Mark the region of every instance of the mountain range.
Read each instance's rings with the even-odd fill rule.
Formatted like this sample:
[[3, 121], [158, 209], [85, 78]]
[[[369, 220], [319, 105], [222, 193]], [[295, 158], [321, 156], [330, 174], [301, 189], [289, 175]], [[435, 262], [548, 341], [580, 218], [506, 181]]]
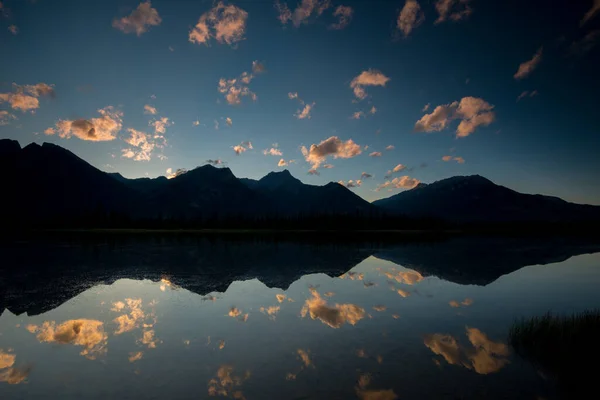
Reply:
[[128, 179], [117, 173], [109, 173], [101, 171], [62, 147], [47, 143], [40, 145], [34, 143], [22, 148], [16, 140], [0, 140], [0, 167], [4, 171], [2, 185], [6, 194], [0, 197], [0, 208], [2, 216], [9, 226], [43, 221], [48, 225], [76, 225], [85, 221], [90, 225], [100, 221], [104, 224], [122, 226], [125, 222], [135, 225], [135, 221], [229, 221], [231, 227], [240, 221], [249, 221], [248, 227], [257, 221], [273, 219], [318, 221], [323, 218], [336, 218], [338, 222], [358, 219], [381, 222], [372, 226], [366, 224], [361, 227], [380, 227], [383, 220], [386, 228], [402, 229], [401, 222], [407, 219], [434, 219], [451, 223], [548, 222], [581, 222], [600, 221], [600, 207], [570, 203], [555, 197], [523, 194], [496, 184], [481, 176], [457, 176], [428, 184], [423, 184], [390, 197], [369, 203], [342, 185], [332, 182], [322, 186], [304, 184], [286, 171], [272, 172], [259, 180], [235, 177], [229, 168], [218, 168], [207, 164], [168, 179], [164, 177]]

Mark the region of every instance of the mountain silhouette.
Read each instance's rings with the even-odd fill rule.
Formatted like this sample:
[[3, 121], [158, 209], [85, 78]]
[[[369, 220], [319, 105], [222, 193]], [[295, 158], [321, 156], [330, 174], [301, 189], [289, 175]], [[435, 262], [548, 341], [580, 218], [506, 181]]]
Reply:
[[[388, 198], [369, 203], [342, 185], [332, 182], [322, 186], [304, 184], [287, 171], [271, 172], [259, 180], [236, 177], [230, 169], [204, 165], [188, 171], [181, 171], [170, 180], [165, 177], [128, 179], [117, 173], [108, 173], [101, 171], [62, 147], [47, 143], [40, 145], [33, 143], [23, 148], [14, 140], [0, 140], [0, 167], [5, 172], [2, 183], [5, 195], [0, 197], [0, 214], [7, 227], [41, 226], [46, 227], [162, 227], [168, 221], [168, 227], [241, 227], [300, 227], [304, 229], [391, 229], [428, 228], [419, 221], [438, 220], [454, 223], [557, 222], [600, 222], [600, 207], [569, 203], [556, 197], [522, 194], [494, 183], [480, 176], [458, 176], [427, 184], [423, 184]], [[274, 225], [266, 221], [280, 221]]]
[[600, 220], [600, 207], [570, 203], [556, 197], [537, 195], [524, 194], [496, 184], [478, 174], [470, 176], [456, 176], [425, 185], [421, 185], [390, 197], [373, 202], [373, 204], [389, 212], [416, 218], [430, 217], [456, 222], [532, 222], [537, 221], [556, 222]]

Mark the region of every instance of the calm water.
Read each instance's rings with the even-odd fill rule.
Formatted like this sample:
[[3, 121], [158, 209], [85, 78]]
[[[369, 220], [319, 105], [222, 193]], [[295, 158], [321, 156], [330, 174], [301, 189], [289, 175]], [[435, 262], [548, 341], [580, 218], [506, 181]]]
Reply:
[[93, 238], [85, 239], [26, 240], [3, 245], [2, 252], [6, 260], [0, 272], [0, 398], [129, 398], [350, 399], [496, 398], [555, 399], [555, 383], [514, 354], [506, 342], [508, 328], [517, 317], [540, 315], [548, 311], [570, 313], [600, 306], [600, 245], [553, 239], [458, 239], [407, 243], [347, 242], [181, 237]]

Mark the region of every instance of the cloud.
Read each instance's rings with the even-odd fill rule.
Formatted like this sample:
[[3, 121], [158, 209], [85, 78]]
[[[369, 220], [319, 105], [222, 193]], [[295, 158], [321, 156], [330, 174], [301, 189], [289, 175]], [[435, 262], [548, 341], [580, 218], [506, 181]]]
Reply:
[[288, 166], [288, 162], [286, 162], [283, 158], [281, 159], [280, 159], [278, 163], [278, 167], [281, 167]]
[[207, 161], [206, 159], [206, 163], [214, 166], [221, 165], [225, 163], [221, 160], [219, 159], [208, 159]]
[[362, 180], [355, 180], [357, 181], [351, 180], [345, 182], [342, 180], [341, 180], [337, 183], [348, 188], [352, 188], [359, 187], [362, 185]]
[[55, 125], [56, 129], [52, 128], [46, 129], [44, 133], [48, 135], [58, 134], [60, 138], [68, 139], [75, 136], [82, 140], [95, 141], [110, 141], [115, 139], [122, 126], [122, 120], [123, 114], [120, 110], [115, 110], [111, 105], [102, 109], [97, 110], [101, 117], [88, 120], [84, 119], [70, 120], [59, 120]]
[[362, 153], [361, 146], [360, 146], [350, 139], [344, 142], [336, 136], [333, 136], [317, 144], [312, 144], [308, 150], [305, 146], [301, 146], [301, 151], [305, 158], [305, 160], [311, 164], [313, 169], [316, 169], [325, 162], [327, 157], [331, 155], [334, 159], [341, 158], [352, 158]]
[[288, 97], [291, 101], [293, 99], [297, 99], [298, 97], [298, 93], [296, 92], [293, 93], [291, 92], [288, 93]]
[[533, 72], [538, 65], [541, 61], [542, 57], [543, 47], [541, 46], [531, 59], [527, 61], [520, 64], [518, 70], [513, 77], [518, 80], [524, 78]]
[[324, 164], [323, 163], [322, 168], [329, 169], [331, 169], [335, 167], [331, 164]]
[[381, 157], [382, 155], [382, 153], [380, 152], [373, 152], [368, 155], [371, 157]]
[[378, 70], [370, 69], [363, 72], [351, 81], [350, 86], [353, 90], [356, 97], [360, 100], [365, 99], [367, 96], [365, 89], [366, 86], [380, 86], [384, 87], [390, 79]]
[[285, 3], [281, 4], [278, 0], [276, 0], [275, 7], [278, 13], [278, 18], [283, 25], [287, 24], [290, 20], [294, 26], [298, 27], [302, 24], [308, 24], [311, 16], [318, 17], [327, 9], [331, 6], [330, 0], [302, 0], [293, 12], [289, 8]]
[[316, 104], [314, 101], [312, 104], [306, 104], [303, 109], [297, 111], [294, 115], [296, 118], [301, 119], [310, 119], [311, 115], [310, 114], [313, 108]]
[[226, 43], [231, 45], [240, 41], [244, 40], [244, 36], [246, 27], [246, 21], [248, 17], [248, 13], [242, 9], [234, 5], [225, 5], [220, 0], [212, 9], [202, 15], [195, 26], [189, 33], [189, 42], [208, 45], [211, 38], [214, 38], [220, 44]]
[[361, 179], [367, 179], [372, 177], [372, 174], [366, 173], [367, 172], [362, 172], [361, 177]]
[[350, 24], [353, 16], [353, 9], [348, 6], [339, 5], [336, 9], [333, 14], [333, 16], [338, 18], [338, 22], [331, 25], [330, 24], [330, 28], [335, 30], [339, 30], [343, 29]]
[[254, 78], [254, 75], [246, 72], [243, 72], [238, 78], [230, 79], [221, 78], [219, 81], [218, 89], [220, 93], [224, 94], [227, 102], [231, 105], [237, 105], [241, 104], [242, 97], [249, 96], [253, 101], [257, 101], [257, 95], [251, 91], [248, 86]]
[[588, 10], [582, 19], [580, 23], [580, 26], [582, 26], [588, 22], [590, 20], [599, 12], [600, 12], [600, 0], [594, 0], [593, 4], [590, 10]]
[[193, 126], [198, 126], [200, 125], [200, 121], [198, 120], [192, 122]]
[[131, 135], [123, 140], [135, 148], [122, 149], [122, 157], [132, 159], [136, 161], [150, 161], [151, 159], [152, 153], [156, 145], [153, 139], [152, 135], [136, 130], [132, 128], [128, 128], [127, 130]]
[[405, 170], [407, 167], [405, 165], [399, 164], [395, 166], [392, 170], [393, 173]]
[[9, 112], [4, 110], [0, 110], [0, 126], [8, 125], [9, 124], [11, 120], [13, 120], [17, 119], [17, 117]]
[[418, 185], [420, 181], [414, 178], [407, 176], [403, 176], [401, 177], [397, 177], [389, 181], [384, 182], [384, 183], [377, 186], [376, 191], [379, 191], [386, 188], [389, 189], [411, 189]]
[[459, 302], [455, 300], [451, 300], [449, 303], [450, 306], [454, 308], [458, 308], [462, 306], [461, 305], [466, 307], [472, 305], [474, 301], [470, 298], [466, 298], [461, 302], [459, 304]]
[[357, 120], [361, 118], [365, 118], [366, 116], [364, 112], [362, 111], [357, 111], [359, 112], [354, 112], [351, 118], [351, 119], [355, 119]]
[[13, 35], [17, 35], [19, 31], [18, 27], [15, 25], [10, 25], [8, 28], [8, 29]]
[[398, 16], [397, 23], [397, 29], [403, 32], [405, 38], [410, 34], [412, 30], [419, 26], [425, 19], [424, 13], [421, 9], [419, 3], [415, 0], [406, 0], [405, 4]]
[[55, 97], [54, 85], [44, 83], [40, 83], [33, 85], [18, 85], [13, 83], [14, 93], [0, 93], [0, 102], [8, 102], [11, 106], [11, 108], [20, 110], [23, 112], [39, 108], [39, 102], [38, 98], [44, 96]]
[[369, 111], [370, 114], [375, 114], [377, 111], [377, 109], [374, 105]]
[[282, 156], [283, 154], [276, 143], [274, 143], [272, 147], [268, 149], [263, 150], [263, 154], [265, 155], [278, 156]]
[[578, 55], [582, 55], [590, 51], [597, 43], [600, 38], [600, 30], [593, 30], [588, 33], [581, 39], [572, 43], [570, 47], [570, 53]]
[[64, 345], [69, 344], [76, 346], [80, 346], [84, 348], [79, 354], [89, 359], [94, 359], [99, 355], [106, 353], [106, 349], [108, 336], [103, 329], [103, 322], [98, 320], [80, 319], [70, 320], [58, 325], [53, 321], [47, 321], [39, 326], [32, 325], [27, 327], [30, 332], [37, 333], [37, 338], [40, 342], [55, 343]]
[[388, 151], [396, 149], [395, 148], [395, 146], [393, 145], [389, 145], [384, 149]]
[[460, 164], [466, 163], [463, 157], [455, 157], [448, 155], [442, 157], [442, 160], [446, 162], [453, 161], [455, 161]]
[[332, 307], [327, 305], [327, 303], [319, 294], [315, 289], [311, 289], [312, 298], [307, 299], [301, 311], [301, 315], [304, 319], [309, 314], [312, 320], [319, 319], [322, 323], [335, 329], [339, 328], [346, 323], [353, 325], [357, 324], [360, 320], [364, 318], [366, 314], [364, 309], [354, 304], [336, 304]]
[[424, 112], [428, 110], [430, 106], [430, 103], [428, 103], [423, 107], [422, 112]]
[[358, 383], [355, 389], [357, 396], [360, 400], [396, 400], [398, 397], [395, 392], [391, 389], [383, 390], [379, 390], [367, 389], [367, 387], [370, 383], [371, 378], [369, 374], [364, 374], [359, 377]]
[[25, 366], [27, 367], [10, 368], [0, 371], [0, 382], [5, 382], [9, 384], [19, 384], [25, 382], [32, 368], [29, 366]]
[[172, 179], [184, 174], [188, 172], [186, 169], [180, 168], [173, 172], [172, 168], [167, 168], [166, 173], [167, 180], [168, 179]]
[[477, 127], [490, 125], [495, 119], [495, 113], [492, 111], [494, 107], [482, 99], [473, 97], [463, 97], [460, 102], [456, 101], [449, 104], [437, 106], [432, 113], [424, 115], [415, 125], [415, 132], [429, 132], [440, 131], [446, 129], [451, 121], [458, 119], [460, 122], [455, 133], [457, 137], [466, 137], [475, 131]]
[[153, 120], [149, 122], [149, 126], [154, 127], [155, 133], [155, 135], [161, 135], [166, 133], [166, 128], [172, 125], [173, 123], [174, 122], [170, 121], [168, 117], [161, 117], [161, 118]]
[[232, 119], [229, 117], [227, 117], [225, 121], [227, 125], [231, 127], [233, 123], [232, 124]]
[[118, 19], [114, 19], [112, 26], [117, 29], [125, 33], [131, 33], [135, 32], [138, 37], [140, 36], [148, 30], [150, 26], [159, 26], [162, 20], [156, 9], [151, 7], [151, 2], [147, 1], [139, 4], [137, 8], [129, 16]]
[[147, 114], [155, 115], [157, 113], [157, 109], [155, 107], [148, 105], [144, 105], [144, 113]]
[[466, 334], [471, 346], [467, 347], [461, 346], [455, 338], [450, 335], [446, 335], [438, 333], [425, 336], [424, 343], [433, 353], [442, 356], [447, 363], [453, 365], [458, 365], [474, 371], [479, 374], [488, 374], [497, 372], [510, 362], [506, 359], [510, 353], [508, 346], [500, 342], [495, 342], [489, 339], [486, 334], [475, 328], [466, 327]]
[[256, 60], [252, 62], [252, 71], [254, 74], [258, 74], [262, 73], [266, 71], [266, 67], [265, 67], [264, 63], [260, 62], [257, 60]]
[[232, 147], [236, 155], [240, 155], [242, 153], [250, 149], [253, 149], [252, 143], [247, 141], [243, 142], [242, 142], [238, 145]]
[[276, 315], [280, 310], [281, 307], [279, 306], [271, 306], [267, 307], [260, 307], [259, 311], [268, 315], [269, 317], [269, 319], [275, 320], [276, 316]]
[[534, 91], [524, 91], [518, 96], [516, 101], [518, 102], [522, 99], [526, 97], [533, 97], [537, 95], [538, 94], [537, 90], [532, 90]]
[[317, 176], [321, 174], [315, 169], [311, 169], [306, 173], [309, 175], [317, 175]]
[[460, 20], [465, 19], [472, 13], [472, 9], [469, 5], [470, 0], [438, 0], [435, 4], [436, 11], [438, 12], [439, 16], [435, 22], [436, 24], [444, 21], [448, 19], [448, 18], [455, 22]]

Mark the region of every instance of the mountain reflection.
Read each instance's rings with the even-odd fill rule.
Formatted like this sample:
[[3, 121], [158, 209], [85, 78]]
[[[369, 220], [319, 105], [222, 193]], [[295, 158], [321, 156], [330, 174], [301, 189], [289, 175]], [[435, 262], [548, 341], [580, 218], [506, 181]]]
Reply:
[[506, 344], [492, 341], [482, 332], [479, 329], [466, 327], [466, 334], [472, 347], [467, 347], [461, 346], [455, 338], [450, 335], [437, 333], [425, 336], [424, 343], [432, 352], [443, 357], [448, 364], [462, 366], [468, 369], [471, 369], [480, 374], [490, 374], [498, 371], [508, 363], [509, 348]]

